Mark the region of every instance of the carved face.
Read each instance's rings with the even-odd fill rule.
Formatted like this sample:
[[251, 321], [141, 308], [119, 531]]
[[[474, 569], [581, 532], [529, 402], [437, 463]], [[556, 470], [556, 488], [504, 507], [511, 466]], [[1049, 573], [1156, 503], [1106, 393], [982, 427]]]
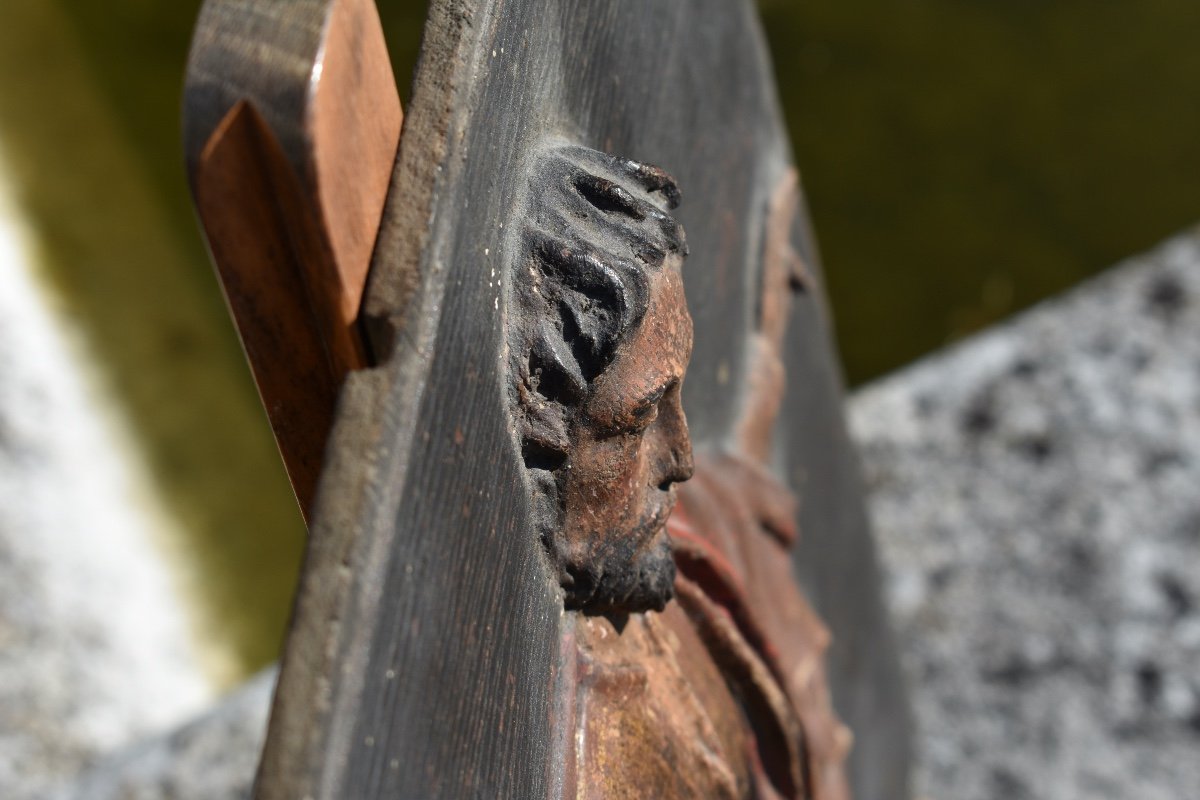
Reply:
[[592, 612], [662, 609], [671, 597], [675, 571], [665, 524], [675, 502], [675, 483], [689, 479], [693, 469], [691, 446], [681, 402], [681, 385], [692, 348], [692, 322], [686, 307], [680, 271], [665, 265], [651, 280], [649, 308], [638, 329], [622, 344], [610, 366], [598, 378], [573, 427], [562, 497], [565, 513], [562, 535], [567, 564], [588, 565], [587, 573], [573, 572], [574, 581], [592, 584], [572, 586], [573, 595]]
[[510, 400], [530, 488], [532, 518], [561, 583], [567, 608], [612, 615], [663, 608], [673, 592], [674, 565], [664, 526], [674, 503], [674, 484], [691, 476], [691, 445], [680, 403], [680, 387], [692, 347], [692, 323], [686, 308], [680, 272], [688, 248], [681, 224], [669, 213], [681, 199], [673, 178], [659, 168], [575, 146], [554, 146], [537, 159], [519, 236], [509, 327]]

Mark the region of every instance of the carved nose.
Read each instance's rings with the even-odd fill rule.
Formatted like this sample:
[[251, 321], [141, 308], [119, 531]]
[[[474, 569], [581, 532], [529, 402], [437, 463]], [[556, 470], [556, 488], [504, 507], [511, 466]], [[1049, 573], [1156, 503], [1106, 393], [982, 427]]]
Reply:
[[672, 484], [686, 481], [691, 478], [694, 472], [694, 462], [690, 437], [686, 420], [681, 403], [677, 386], [665, 399], [660, 407], [659, 428], [664, 438], [663, 445], [669, 449], [670, 456], [659, 488], [666, 490]]
[[694, 464], [689, 443], [685, 439], [685, 447], [673, 449], [671, 458], [668, 464], [662, 479], [658, 484], [658, 488], [663, 491], [669, 490], [672, 485], [686, 481], [692, 477], [694, 470]]
[[691, 478], [694, 472], [694, 462], [690, 439], [686, 424], [680, 414], [679, 420], [680, 424], [670, 426], [670, 430], [667, 440], [663, 443], [669, 450], [669, 456], [665, 463], [659, 488], [665, 491], [669, 489], [672, 484], [684, 482]]
[[690, 441], [685, 429], [683, 446], [676, 451], [674, 461], [676, 467], [672, 476], [674, 482], [681, 482], [689, 480], [694, 475], [694, 461]]

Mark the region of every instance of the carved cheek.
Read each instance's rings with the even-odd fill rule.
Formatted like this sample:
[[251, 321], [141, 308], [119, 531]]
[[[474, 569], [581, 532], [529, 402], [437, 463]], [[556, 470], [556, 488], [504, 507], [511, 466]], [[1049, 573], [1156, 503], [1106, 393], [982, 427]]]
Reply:
[[644, 470], [644, 451], [642, 435], [612, 436], [615, 461], [610, 484], [614, 496], [612, 500], [619, 502], [622, 508], [627, 507], [627, 501], [636, 495], [639, 485], [639, 476]]
[[642, 471], [639, 443], [641, 437], [627, 436], [614, 436], [591, 441], [572, 465], [572, 475], [579, 479], [574, 494], [581, 505], [589, 508], [592, 514], [617, 515], [624, 507], [634, 485], [637, 474]]

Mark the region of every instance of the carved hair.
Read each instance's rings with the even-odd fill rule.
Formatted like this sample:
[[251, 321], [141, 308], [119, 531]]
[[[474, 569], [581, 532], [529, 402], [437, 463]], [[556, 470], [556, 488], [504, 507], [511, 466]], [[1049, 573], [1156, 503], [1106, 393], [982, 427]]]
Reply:
[[585, 399], [594, 380], [609, 366], [623, 338], [640, 324], [648, 304], [648, 267], [611, 260], [607, 263], [595, 253], [574, 251], [544, 240], [533, 243], [529, 282], [517, 289], [522, 313], [529, 322], [515, 368], [519, 406], [522, 411], [520, 434], [527, 463], [532, 456], [539, 468], [567, 456], [568, 413]]

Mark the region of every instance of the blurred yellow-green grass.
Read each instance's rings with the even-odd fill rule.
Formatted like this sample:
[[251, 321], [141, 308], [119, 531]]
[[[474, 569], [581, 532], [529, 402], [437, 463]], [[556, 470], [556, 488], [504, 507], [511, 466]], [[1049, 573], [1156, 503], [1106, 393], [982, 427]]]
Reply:
[[[789, 123], [821, 243], [847, 372], [853, 383], [867, 380], [1053, 293], [1200, 218], [1200, 3], [1163, 0], [875, 0], [772, 1], [762, 4]], [[235, 649], [241, 675], [277, 655], [299, 561], [304, 532], [193, 220], [182, 169], [179, 130], [181, 74], [199, 0], [6, 0], [0, 27], [0, 139], [35, 234], [46, 277], [63, 296], [133, 424], [162, 494], [188, 533], [184, 556], [195, 566], [193, 589], [202, 602], [207, 635]], [[425, 4], [408, 0], [378, 0], [404, 95], [415, 57]]]

